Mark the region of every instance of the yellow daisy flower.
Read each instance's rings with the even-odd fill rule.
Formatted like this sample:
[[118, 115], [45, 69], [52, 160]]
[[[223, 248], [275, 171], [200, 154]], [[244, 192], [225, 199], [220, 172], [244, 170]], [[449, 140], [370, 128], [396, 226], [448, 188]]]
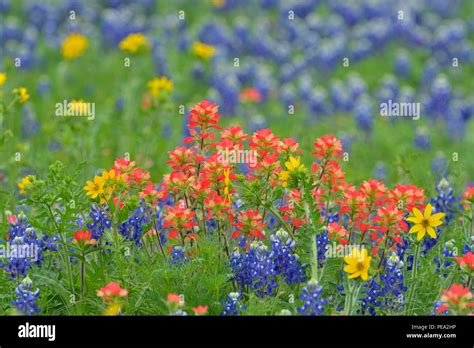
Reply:
[[281, 171], [279, 175], [279, 180], [281, 184], [283, 187], [287, 187], [288, 183], [287, 182], [290, 177], [289, 172], [290, 171]]
[[86, 114], [88, 109], [88, 106], [86, 102], [85, 102], [81, 99], [77, 100], [73, 99], [68, 105], [75, 113], [80, 114]]
[[213, 7], [214, 6], [218, 8], [219, 8], [223, 7], [226, 3], [226, 1], [224, 0], [212, 0]]
[[120, 303], [114, 302], [112, 302], [107, 308], [104, 312], [103, 316], [115, 316], [119, 315], [120, 312], [122, 307]]
[[21, 194], [25, 194], [27, 193], [26, 189], [27, 189], [30, 184], [31, 186], [31, 179], [34, 178], [30, 175], [23, 177], [21, 181], [18, 185], [17, 185], [20, 190], [19, 193]]
[[289, 161], [285, 162], [285, 165], [288, 170], [290, 173], [296, 171], [300, 170], [304, 170], [306, 168], [300, 162], [300, 157], [294, 157], [290, 156]]
[[417, 233], [417, 241], [419, 241], [424, 237], [427, 232], [431, 238], [436, 238], [436, 232], [435, 228], [443, 223], [441, 219], [445, 217], [445, 213], [439, 213], [432, 215], [432, 207], [429, 203], [425, 208], [423, 215], [420, 210], [415, 207], [413, 208], [413, 212], [414, 216], [407, 217], [407, 220], [413, 224], [408, 233]]
[[196, 56], [205, 60], [207, 60], [215, 55], [216, 51], [215, 47], [211, 46], [213, 45], [208, 45], [201, 42], [195, 42], [192, 47], [192, 51]]
[[227, 168], [225, 169], [224, 170], [224, 186], [225, 184], [224, 190], [224, 194], [226, 198], [230, 198], [229, 188], [231, 180], [230, 179], [230, 174], [231, 168]]
[[100, 195], [104, 193], [104, 181], [102, 177], [96, 176], [95, 176], [93, 181], [87, 181], [87, 185], [84, 188], [85, 191], [87, 191], [86, 195], [91, 197], [93, 199], [97, 198]]
[[6, 73], [0, 73], [0, 86], [1, 88], [4, 84], [7, 78], [7, 77]]
[[147, 85], [151, 95], [156, 97], [160, 95], [161, 91], [165, 91], [170, 92], [173, 90], [173, 82], [166, 77], [164, 75], [163, 77], [155, 78], [149, 81], [148, 81]]
[[75, 33], [70, 33], [63, 41], [61, 47], [61, 52], [64, 58], [69, 60], [74, 59], [82, 55], [88, 46], [88, 41], [87, 37], [81, 34]]
[[119, 43], [119, 48], [123, 51], [130, 53], [135, 54], [142, 50], [143, 51], [147, 51], [152, 47], [148, 39], [144, 34], [140, 33], [131, 33]]
[[345, 256], [344, 261], [348, 264], [344, 267], [344, 271], [349, 274], [348, 278], [351, 279], [359, 277], [365, 281], [368, 279], [368, 273], [372, 257], [367, 255], [369, 254], [365, 248], [360, 252], [357, 248], [353, 248], [351, 256]]
[[26, 88], [22, 87], [18, 87], [20, 88], [16, 88], [11, 92], [16, 95], [17, 95], [19, 99], [18, 100], [20, 104], [22, 104], [26, 102], [30, 97]]

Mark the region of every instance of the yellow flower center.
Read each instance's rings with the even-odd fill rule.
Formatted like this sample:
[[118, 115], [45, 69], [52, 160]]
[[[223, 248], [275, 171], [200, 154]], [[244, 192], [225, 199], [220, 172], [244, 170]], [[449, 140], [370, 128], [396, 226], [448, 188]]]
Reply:
[[363, 261], [358, 261], [356, 265], [356, 269], [359, 271], [360, 271], [364, 270], [365, 266]]

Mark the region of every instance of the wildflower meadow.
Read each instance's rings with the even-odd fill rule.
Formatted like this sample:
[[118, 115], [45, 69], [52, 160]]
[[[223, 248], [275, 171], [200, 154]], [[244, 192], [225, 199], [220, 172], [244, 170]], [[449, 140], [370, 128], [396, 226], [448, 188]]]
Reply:
[[0, 315], [5, 316], [101, 316], [464, 316], [473, 314], [474, 238], [474, 3], [469, 0], [438, 1], [346, 0], [201, 0], [197, 1], [113, 0], [0, 0]]

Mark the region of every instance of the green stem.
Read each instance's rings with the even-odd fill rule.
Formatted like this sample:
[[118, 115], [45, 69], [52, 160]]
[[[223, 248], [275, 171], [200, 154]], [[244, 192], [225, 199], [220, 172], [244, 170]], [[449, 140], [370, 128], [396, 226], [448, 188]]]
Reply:
[[82, 254], [83, 258], [81, 261], [81, 296], [85, 295], [84, 294], [85, 286], [85, 253], [83, 252]]
[[153, 211], [153, 206], [151, 209], [153, 224], [156, 234], [156, 238], [158, 242], [159, 247], [162, 253], [164, 259], [166, 259], [166, 254], [163, 248], [163, 247], [157, 226], [156, 216], [154, 212]]
[[416, 280], [417, 269], [419, 250], [420, 246], [420, 242], [417, 242], [416, 244], [414, 258], [413, 267], [412, 278], [412, 282], [406, 304], [406, 310], [408, 311], [409, 306], [411, 310], [413, 296], [416, 284], [415, 280]]
[[283, 227], [290, 235], [294, 237], [294, 233], [290, 227], [284, 220], [279, 213], [275, 211], [273, 207], [270, 205], [263, 204], [262, 201], [258, 195], [244, 185], [243, 186], [235, 185], [235, 187], [240, 187], [244, 189], [248, 192], [254, 195], [257, 199], [259, 203], [260, 204], [267, 210], [277, 218], [277, 219]]
[[312, 240], [311, 242], [312, 248], [311, 267], [311, 271], [312, 279], [318, 281], [318, 257], [317, 238], [317, 234], [315, 233], [311, 236]]
[[5, 111], [8, 111], [16, 102], [17, 101], [21, 98], [17, 97], [19, 96], [15, 96], [15, 97], [9, 104], [6, 108]]
[[54, 216], [51, 206], [47, 203], [44, 203], [47, 208], [49, 214], [52, 221], [61, 239], [62, 245], [64, 252], [61, 256], [65, 256], [61, 258], [63, 258], [63, 262], [66, 266], [67, 274], [69, 281], [70, 290], [73, 294], [74, 290], [74, 281], [73, 279], [71, 266], [67, 256], [69, 252], [66, 245], [67, 241], [65, 236], [64, 236], [60, 227], [57, 223]]

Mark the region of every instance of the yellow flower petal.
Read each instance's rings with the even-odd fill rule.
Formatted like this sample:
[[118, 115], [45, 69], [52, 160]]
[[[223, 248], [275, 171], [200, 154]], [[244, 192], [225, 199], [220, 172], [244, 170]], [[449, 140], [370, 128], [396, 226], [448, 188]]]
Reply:
[[365, 281], [368, 279], [368, 270], [364, 270], [361, 274], [361, 279]]
[[[362, 258], [366, 260], [367, 262], [368, 258], [367, 256], [368, 256], [367, 248], [366, 250], [365, 247], [362, 251]], [[369, 261], [370, 263], [370, 260]]]
[[430, 226], [427, 227], [427, 232], [432, 238], [436, 238], [436, 233], [434, 228]]
[[423, 225], [421, 224], [417, 224], [412, 227], [411, 228], [409, 231], [409, 233], [415, 233], [419, 231], [423, 228]]
[[429, 220], [429, 225], [433, 227], [436, 227], [444, 223], [442, 222], [444, 221], [439, 220], [433, 221]]
[[417, 224], [421, 224], [422, 220], [416, 217], [408, 217], [406, 220], [413, 223]]
[[353, 273], [348, 276], [348, 279], [353, 279], [358, 277], [362, 274], [361, 273], [360, 271]]
[[353, 264], [349, 264], [344, 267], [344, 271], [348, 273], [353, 273], [357, 271], [357, 269], [355, 265]]
[[428, 220], [430, 223], [435, 221], [444, 218], [446, 214], [444, 213], [435, 213], [437, 214], [433, 214]]
[[424, 214], [424, 218], [427, 219], [431, 216], [432, 212], [432, 208], [431, 204], [429, 204], [425, 207]]
[[345, 262], [349, 264], [357, 263], [356, 262], [356, 260], [351, 256], [345, 256], [344, 259]]
[[419, 241], [423, 238], [426, 233], [426, 229], [424, 228], [422, 228], [418, 233], [417, 237], [417, 241]]
[[423, 215], [420, 210], [415, 207], [413, 208], [413, 212], [415, 216], [416, 217], [421, 221], [422, 219], [423, 221]]

